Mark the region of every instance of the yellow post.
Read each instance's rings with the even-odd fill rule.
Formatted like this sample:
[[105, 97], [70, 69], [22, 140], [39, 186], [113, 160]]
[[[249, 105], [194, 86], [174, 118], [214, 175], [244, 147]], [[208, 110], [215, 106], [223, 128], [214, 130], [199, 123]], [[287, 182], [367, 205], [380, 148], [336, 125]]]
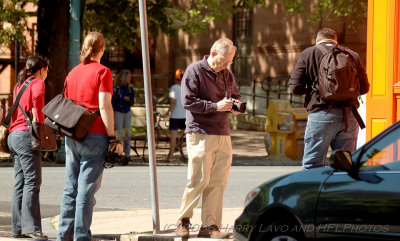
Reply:
[[287, 136], [294, 131], [294, 127], [292, 109], [291, 105], [288, 101], [280, 100], [271, 100], [269, 105], [267, 109], [266, 138], [266, 146], [268, 154], [267, 160], [290, 160], [290, 158], [286, 156]]
[[302, 160], [302, 159], [304, 152], [304, 138], [305, 130], [307, 123], [308, 114], [305, 108], [292, 108], [294, 128], [294, 131], [287, 136], [286, 150], [286, 154], [290, 159], [295, 160]]

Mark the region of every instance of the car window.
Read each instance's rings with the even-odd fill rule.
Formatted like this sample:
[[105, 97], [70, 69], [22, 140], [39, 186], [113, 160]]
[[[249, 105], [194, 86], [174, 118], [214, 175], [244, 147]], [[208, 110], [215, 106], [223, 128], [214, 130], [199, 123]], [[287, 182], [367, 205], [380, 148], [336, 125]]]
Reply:
[[390, 170], [400, 170], [400, 161], [397, 161], [393, 162], [382, 165], [382, 167], [384, 167]]
[[[379, 170], [398, 169], [400, 161], [400, 128], [390, 133], [368, 148], [362, 155], [361, 161], [366, 163], [360, 170], [371, 170], [369, 169]], [[376, 168], [370, 168], [374, 166]]]

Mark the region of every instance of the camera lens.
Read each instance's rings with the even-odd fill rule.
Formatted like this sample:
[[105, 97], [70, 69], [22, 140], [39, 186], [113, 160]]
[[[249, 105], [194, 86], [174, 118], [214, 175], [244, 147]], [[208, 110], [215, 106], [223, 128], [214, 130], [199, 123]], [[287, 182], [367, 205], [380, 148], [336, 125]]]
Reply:
[[244, 113], [246, 110], [246, 104], [248, 103], [244, 102], [234, 102], [233, 106], [233, 110], [238, 111], [242, 113]]

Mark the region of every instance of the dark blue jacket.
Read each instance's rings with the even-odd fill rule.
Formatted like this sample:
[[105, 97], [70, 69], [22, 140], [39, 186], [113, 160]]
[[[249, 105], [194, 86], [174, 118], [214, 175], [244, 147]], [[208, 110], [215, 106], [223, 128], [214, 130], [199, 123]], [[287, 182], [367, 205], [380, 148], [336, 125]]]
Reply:
[[[120, 87], [116, 86], [113, 87], [112, 105], [114, 110], [119, 112], [126, 113], [130, 111], [130, 107], [133, 105], [134, 101], [134, 95], [135, 95], [134, 91], [132, 87], [128, 85], [125, 85]], [[128, 96], [130, 100], [128, 101], [124, 100], [124, 96], [125, 97]]]

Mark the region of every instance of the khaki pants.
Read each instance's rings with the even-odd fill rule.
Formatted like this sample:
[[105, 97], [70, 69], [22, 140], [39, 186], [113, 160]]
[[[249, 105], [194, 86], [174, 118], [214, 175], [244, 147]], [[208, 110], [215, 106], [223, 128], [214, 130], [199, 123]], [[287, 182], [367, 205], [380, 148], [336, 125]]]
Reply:
[[201, 218], [203, 226], [207, 226], [216, 225], [221, 228], [223, 205], [223, 196], [227, 183], [230, 168], [232, 161], [232, 149], [230, 136], [214, 135], [209, 135], [192, 132], [186, 134], [187, 142], [187, 150], [189, 159], [188, 170], [188, 181], [182, 199], [179, 220], [183, 218], [191, 218], [193, 215], [193, 211], [202, 196], [202, 211]]

